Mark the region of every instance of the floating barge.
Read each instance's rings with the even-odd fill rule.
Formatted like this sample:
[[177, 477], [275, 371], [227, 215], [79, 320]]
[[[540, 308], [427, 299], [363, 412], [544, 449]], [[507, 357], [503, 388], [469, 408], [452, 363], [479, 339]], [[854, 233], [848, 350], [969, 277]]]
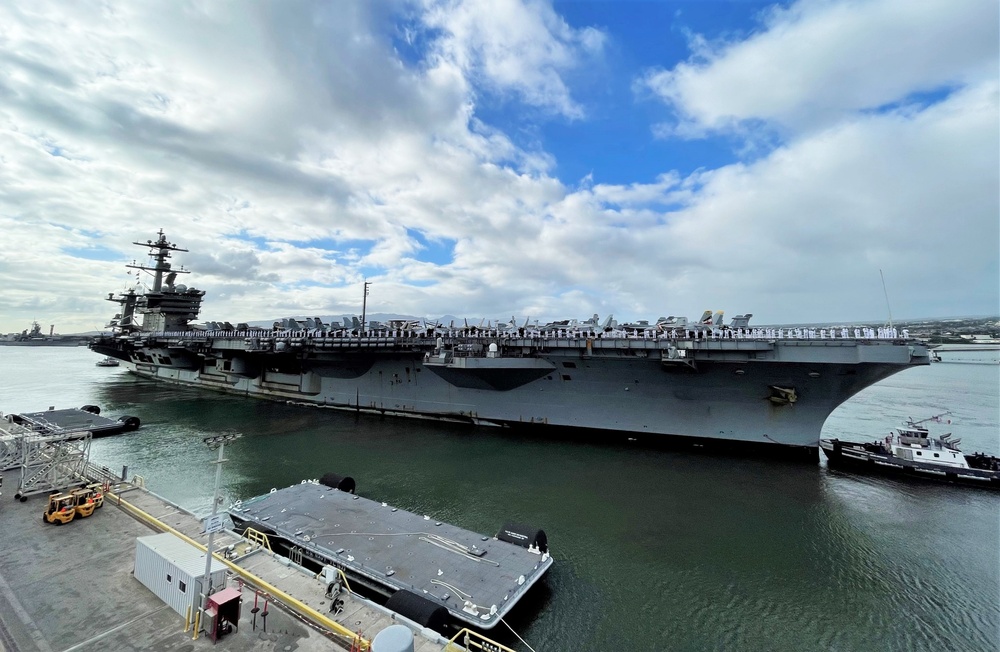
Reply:
[[387, 607], [426, 627], [437, 629], [447, 624], [448, 617], [486, 631], [496, 625], [552, 565], [544, 532], [511, 524], [506, 525], [492, 538], [354, 494], [353, 479], [335, 477], [344, 491], [311, 480], [233, 505], [229, 511], [238, 532], [251, 528], [267, 535], [273, 549], [296, 563], [317, 571], [329, 566], [344, 572], [348, 580], [388, 597]]
[[7, 420], [38, 433], [53, 434], [77, 431], [90, 431], [95, 438], [118, 434], [135, 430], [140, 427], [140, 420], [134, 416], [124, 416], [114, 419], [100, 416], [100, 408], [93, 405], [87, 405], [80, 408], [56, 409], [51, 408], [44, 411], [7, 415]]

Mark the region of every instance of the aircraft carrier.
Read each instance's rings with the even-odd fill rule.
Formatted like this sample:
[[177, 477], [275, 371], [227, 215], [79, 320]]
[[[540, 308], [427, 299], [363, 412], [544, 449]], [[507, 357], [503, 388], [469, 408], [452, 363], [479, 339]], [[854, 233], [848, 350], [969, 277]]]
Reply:
[[828, 415], [857, 392], [904, 369], [931, 363], [926, 346], [891, 328], [753, 328], [745, 314], [722, 326], [721, 314], [693, 322], [675, 318], [623, 325], [565, 321], [545, 325], [451, 326], [398, 322], [379, 324], [355, 319], [349, 324], [328, 324], [319, 319], [285, 320], [265, 329], [244, 324], [195, 324], [205, 292], [175, 282], [178, 274], [169, 261], [173, 252], [185, 251], [167, 240], [161, 229], [156, 240], [133, 243], [149, 249], [150, 263], [128, 265], [152, 275], [152, 287], [107, 296], [121, 307], [110, 325], [112, 332], [90, 342], [92, 351], [121, 360], [133, 373], [161, 381], [260, 398], [346, 410], [494, 426], [571, 430], [574, 435], [604, 438], [614, 435], [702, 446], [748, 447], [766, 453], [817, 459], [821, 429]]

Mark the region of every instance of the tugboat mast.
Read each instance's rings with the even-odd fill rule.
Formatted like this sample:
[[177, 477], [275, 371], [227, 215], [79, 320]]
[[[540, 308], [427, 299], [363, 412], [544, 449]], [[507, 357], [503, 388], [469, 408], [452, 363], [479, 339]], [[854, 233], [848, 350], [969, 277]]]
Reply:
[[132, 244], [150, 248], [150, 258], [156, 262], [154, 268], [134, 263], [125, 267], [152, 272], [154, 278], [152, 292], [161, 292], [164, 271], [174, 274], [191, 272], [182, 269], [172, 270], [170, 263], [166, 260], [171, 257], [170, 251], [186, 252], [189, 250], [178, 247], [174, 244], [167, 241], [162, 229], [160, 229], [156, 242], [148, 239], [146, 243], [136, 242]]

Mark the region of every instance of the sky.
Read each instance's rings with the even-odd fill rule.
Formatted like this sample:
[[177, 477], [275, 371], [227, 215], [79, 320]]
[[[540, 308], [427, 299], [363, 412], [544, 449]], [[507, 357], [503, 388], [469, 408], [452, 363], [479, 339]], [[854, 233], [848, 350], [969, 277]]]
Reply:
[[363, 282], [371, 282], [367, 312], [545, 321], [613, 314], [620, 321], [725, 310], [727, 317], [750, 312], [757, 324], [838, 322], [1000, 314], [1000, 5], [994, 0], [603, 1], [497, 0], [392, 0], [256, 2], [0, 1], [0, 333], [19, 332], [36, 320], [65, 334], [101, 329], [118, 308], [106, 296], [151, 279], [127, 274], [126, 263], [147, 261], [144, 243], [162, 229], [179, 248], [171, 263], [191, 272], [178, 281], [206, 291], [201, 319], [236, 322], [314, 315], [361, 314]]

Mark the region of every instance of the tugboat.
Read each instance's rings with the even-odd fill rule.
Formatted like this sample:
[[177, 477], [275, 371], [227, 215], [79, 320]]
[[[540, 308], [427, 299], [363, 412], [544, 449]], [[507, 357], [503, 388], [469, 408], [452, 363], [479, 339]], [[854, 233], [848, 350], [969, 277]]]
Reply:
[[848, 442], [837, 439], [820, 439], [820, 445], [831, 466], [841, 466], [862, 472], [897, 474], [984, 486], [1000, 490], [1000, 458], [983, 453], [963, 454], [959, 448], [960, 438], [951, 439], [951, 433], [932, 437], [924, 424], [932, 421], [940, 424], [949, 411], [918, 421], [909, 418], [905, 425], [890, 433], [884, 440], [867, 443]]
[[116, 367], [120, 365], [119, 361], [109, 356], [102, 359], [95, 363], [96, 366], [101, 367]]

